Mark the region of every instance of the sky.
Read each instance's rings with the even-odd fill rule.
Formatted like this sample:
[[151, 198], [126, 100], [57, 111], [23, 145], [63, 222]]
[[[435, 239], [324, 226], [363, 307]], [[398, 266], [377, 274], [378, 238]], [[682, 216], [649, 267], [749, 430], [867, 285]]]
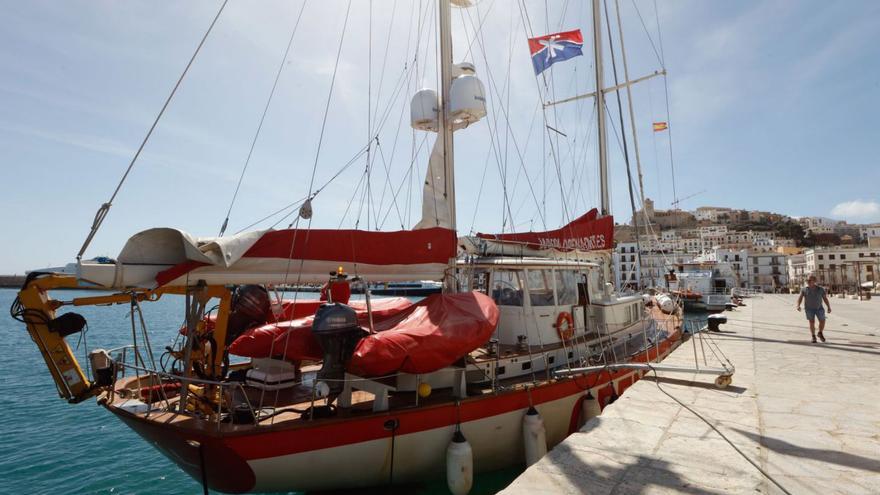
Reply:
[[[430, 1], [229, 1], [127, 179], [86, 256], [116, 256], [130, 235], [155, 226], [177, 227], [201, 237], [217, 235], [247, 162], [227, 231], [289, 226], [291, 208], [261, 223], [257, 221], [321, 188], [313, 203], [312, 227], [390, 229], [412, 228], [420, 216], [421, 186], [434, 134], [409, 128], [409, 99], [419, 88], [437, 88], [435, 3]], [[797, 216], [825, 216], [859, 223], [880, 222], [880, 163], [876, 150], [880, 135], [880, 2], [836, 2], [657, 0], [619, 0], [630, 79], [665, 68], [669, 74], [634, 85], [632, 102], [645, 194], [660, 208], [712, 205], [771, 211]], [[110, 1], [20, 2], [1, 0], [0, 5], [0, 157], [0, 274], [73, 262], [100, 205], [107, 201], [218, 9], [220, 1]], [[599, 204], [593, 99], [541, 109], [540, 103], [594, 91], [592, 32], [589, 2], [481, 0], [474, 8], [453, 10], [454, 60], [472, 62], [487, 91], [488, 116], [455, 134], [458, 233], [553, 229]], [[607, 97], [612, 211], [624, 223], [632, 215], [621, 140], [625, 135], [633, 174], [636, 166], [625, 91], [621, 93], [625, 132], [621, 134], [616, 95]], [[584, 56], [557, 64], [538, 79], [532, 72], [526, 38], [579, 27], [585, 35]], [[608, 2], [618, 79], [624, 79], [614, 2]], [[607, 31], [603, 29], [606, 86], [614, 85]], [[280, 66], [282, 70], [257, 140], [253, 140]], [[669, 132], [652, 133], [651, 123], [668, 120]]]

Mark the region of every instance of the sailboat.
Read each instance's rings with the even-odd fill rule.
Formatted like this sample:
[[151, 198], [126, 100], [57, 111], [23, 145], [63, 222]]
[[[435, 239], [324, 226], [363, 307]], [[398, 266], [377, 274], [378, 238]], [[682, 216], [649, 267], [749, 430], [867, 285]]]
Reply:
[[[412, 98], [412, 127], [437, 134], [424, 185], [422, 219], [410, 230], [391, 232], [297, 228], [249, 232], [221, 238], [199, 238], [172, 228], [151, 229], [132, 236], [115, 259], [78, 260], [73, 271], [31, 271], [12, 309], [41, 351], [61, 397], [73, 403], [93, 398], [208, 489], [225, 492], [325, 490], [386, 485], [445, 478], [453, 494], [468, 493], [475, 473], [533, 463], [627, 389], [646, 372], [609, 364], [659, 362], [681, 342], [680, 313], [664, 314], [657, 304], [646, 306], [642, 296], [619, 296], [613, 292], [607, 263], [603, 263], [614, 240], [607, 190], [607, 157], [601, 144], [602, 206], [555, 230], [456, 237], [453, 136], [486, 115], [485, 96], [473, 64], [453, 64], [450, 20], [451, 0], [438, 0], [440, 92], [421, 90]], [[57, 312], [63, 307], [130, 304], [133, 343], [121, 349], [92, 349], [85, 370], [65, 339], [83, 331], [86, 319], [74, 312]], [[185, 322], [178, 345], [168, 351], [173, 365], [156, 364], [140, 307], [170, 295], [185, 296]], [[417, 302], [371, 300], [370, 283], [434, 279], [444, 284], [444, 291]], [[272, 285], [327, 283], [325, 302], [270, 299]], [[57, 300], [55, 288], [109, 288], [110, 294]], [[366, 300], [356, 303], [332, 288], [353, 281], [365, 286]], [[601, 30], [598, 0], [593, 0], [594, 30]], [[596, 50], [597, 81], [602, 84], [601, 49]], [[230, 364], [230, 353], [250, 358]], [[304, 205], [301, 218], [312, 215]]]

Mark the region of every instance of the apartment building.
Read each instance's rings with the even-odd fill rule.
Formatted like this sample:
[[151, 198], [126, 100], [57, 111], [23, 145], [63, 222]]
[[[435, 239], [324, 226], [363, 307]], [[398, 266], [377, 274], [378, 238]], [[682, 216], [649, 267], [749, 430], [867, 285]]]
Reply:
[[862, 242], [868, 242], [869, 238], [880, 238], [880, 225], [870, 225], [868, 226], [864, 226], [860, 228], [859, 237]]
[[764, 291], [773, 292], [788, 286], [788, 276], [787, 263], [784, 255], [773, 252], [766, 253], [750, 252], [748, 259], [748, 271], [749, 285], [754, 288]]
[[792, 290], [796, 291], [805, 285], [806, 279], [810, 272], [807, 270], [806, 257], [804, 254], [792, 254], [787, 257], [787, 262], [788, 282], [789, 286]]
[[804, 254], [805, 260], [805, 273], [814, 274], [818, 277], [819, 283], [828, 287], [833, 291], [853, 291], [861, 284], [877, 282], [877, 273], [880, 269], [880, 248], [864, 246], [847, 247], [837, 246], [807, 249]]
[[617, 290], [631, 289], [635, 290], [641, 288], [641, 270], [636, 242], [622, 242], [617, 244], [612, 257], [615, 277], [615, 286]]

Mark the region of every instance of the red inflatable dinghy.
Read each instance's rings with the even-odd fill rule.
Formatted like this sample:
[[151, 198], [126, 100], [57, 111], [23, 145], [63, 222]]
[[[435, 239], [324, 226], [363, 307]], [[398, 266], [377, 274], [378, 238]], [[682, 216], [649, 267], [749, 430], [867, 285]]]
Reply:
[[[380, 376], [400, 371], [408, 373], [428, 373], [450, 365], [474, 349], [488, 341], [498, 322], [499, 310], [491, 298], [478, 292], [455, 294], [434, 294], [415, 304], [408, 303], [408, 307], [379, 310], [377, 303], [373, 304], [373, 317], [375, 333], [359, 341], [348, 370], [361, 376]], [[230, 353], [250, 357], [275, 357], [293, 361], [304, 360], [321, 360], [323, 351], [311, 332], [312, 316], [295, 320], [267, 325], [247, 331], [230, 346]], [[366, 326], [366, 314], [359, 311], [358, 316], [362, 325]]]

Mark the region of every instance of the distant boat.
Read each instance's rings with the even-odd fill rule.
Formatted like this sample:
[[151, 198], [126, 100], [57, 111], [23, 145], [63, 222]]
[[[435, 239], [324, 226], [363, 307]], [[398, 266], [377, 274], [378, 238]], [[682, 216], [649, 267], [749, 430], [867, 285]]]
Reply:
[[407, 296], [411, 297], [418, 296], [427, 296], [433, 294], [442, 292], [442, 283], [437, 281], [423, 280], [424, 281], [402, 282], [390, 282], [372, 285], [370, 288], [371, 294], [377, 295], [400, 296]]

